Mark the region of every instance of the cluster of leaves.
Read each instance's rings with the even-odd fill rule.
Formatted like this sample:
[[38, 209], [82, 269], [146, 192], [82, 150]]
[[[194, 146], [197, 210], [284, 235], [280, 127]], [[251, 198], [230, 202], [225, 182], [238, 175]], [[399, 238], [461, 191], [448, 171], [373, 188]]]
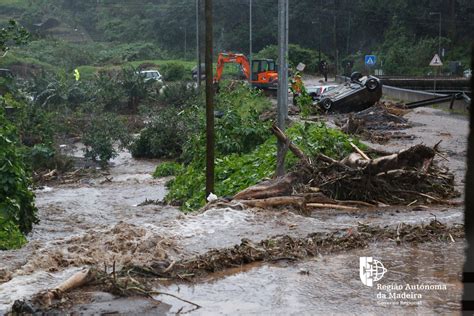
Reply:
[[183, 168], [182, 164], [175, 162], [163, 162], [157, 166], [153, 174], [153, 177], [156, 178], [162, 177], [173, 176], [177, 175], [182, 169]]
[[164, 65], [160, 68], [163, 76], [166, 81], [178, 81], [186, 79], [191, 79], [189, 78], [190, 73], [186, 71], [186, 67], [183, 64], [175, 62], [171, 62]]
[[140, 158], [144, 157], [149, 158], [178, 158], [182, 153], [184, 144], [190, 137], [203, 127], [204, 118], [202, 109], [196, 105], [185, 105], [178, 107], [168, 107], [159, 111], [159, 113], [153, 116], [148, 124], [141, 132], [138, 138], [134, 140], [130, 147], [131, 152], [133, 157]]
[[313, 105], [313, 101], [312, 97], [308, 94], [304, 93], [297, 96], [296, 99], [297, 106], [299, 107], [301, 115], [304, 118], [315, 112], [316, 108]]
[[96, 109], [91, 105], [91, 111], [83, 113], [84, 131], [82, 137], [82, 141], [85, 146], [85, 157], [98, 162], [104, 167], [106, 167], [109, 160], [115, 158], [118, 154], [117, 149], [122, 149], [127, 147], [131, 141], [131, 137], [125, 127], [126, 123], [125, 119], [111, 112], [105, 112], [100, 109]]
[[197, 101], [195, 100], [196, 90], [189, 87], [189, 84], [185, 82], [173, 82], [166, 85], [162, 90], [158, 98], [160, 104], [166, 107], [173, 107], [178, 108], [189, 103], [190, 100]]
[[[248, 153], [236, 152], [224, 155], [220, 154], [216, 160], [216, 182], [215, 193], [219, 196], [232, 196], [239, 191], [270, 177], [274, 174], [276, 163], [276, 138], [268, 136], [264, 142]], [[290, 127], [287, 131], [288, 136], [305, 152], [309, 155], [314, 155], [318, 153], [322, 153], [334, 158], [339, 159], [350, 153], [352, 149], [350, 145], [351, 141], [364, 148], [364, 146], [338, 130], [329, 128], [323, 124], [307, 123], [303, 124], [299, 123]], [[180, 204], [182, 209], [186, 211], [192, 211], [204, 205], [205, 175], [202, 160], [197, 158], [188, 165], [172, 180], [168, 184], [169, 192], [165, 199], [169, 202]], [[289, 151], [286, 158], [287, 169], [296, 166], [297, 158]]]
[[[264, 123], [259, 120], [258, 112], [252, 110], [244, 115], [239, 114], [237, 109], [227, 109], [222, 111], [222, 116], [215, 119], [215, 149], [217, 157], [221, 157], [235, 153], [246, 153], [252, 150], [257, 146], [263, 143], [270, 136], [269, 127], [269, 123]], [[192, 136], [184, 145], [181, 160], [185, 163], [200, 163], [204, 168], [204, 160], [206, 156], [206, 140], [205, 133], [201, 132]]]
[[9, 42], [13, 42], [18, 45], [26, 43], [30, 35], [28, 31], [15, 20], [10, 20], [7, 26], [0, 28], [0, 55], [9, 50]]
[[30, 190], [31, 180], [21, 154], [18, 142], [15, 127], [5, 117], [2, 104], [0, 108], [0, 250], [19, 247], [26, 242], [24, 235], [28, 233], [32, 230], [32, 225], [38, 221], [36, 214], [37, 210], [34, 204], [34, 195]]

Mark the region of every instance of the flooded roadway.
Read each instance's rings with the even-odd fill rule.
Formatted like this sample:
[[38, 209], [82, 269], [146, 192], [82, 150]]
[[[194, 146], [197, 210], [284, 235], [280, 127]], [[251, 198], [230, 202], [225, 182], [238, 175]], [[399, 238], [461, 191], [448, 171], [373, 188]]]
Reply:
[[[150, 176], [158, 161], [133, 160], [126, 152], [114, 160], [108, 175], [71, 184], [42, 189], [37, 192], [37, 203], [41, 221], [30, 236], [28, 245], [19, 250], [0, 252], [0, 301], [0, 313], [6, 312], [15, 300], [55, 286], [83, 266], [116, 262], [118, 267], [131, 263], [147, 264], [159, 258], [180, 259], [216, 248], [230, 247], [246, 238], [256, 241], [278, 235], [305, 236], [309, 233], [334, 231], [357, 226], [358, 222], [371, 225], [394, 226], [400, 223], [427, 223], [435, 217], [444, 223], [463, 223], [462, 208], [438, 206], [362, 210], [354, 212], [328, 210], [316, 211], [308, 217], [284, 211], [243, 210], [239, 207], [211, 209], [201, 214], [184, 215], [174, 208], [155, 205], [137, 206], [146, 200], [159, 200], [166, 194], [165, 179], [154, 179]], [[220, 312], [224, 314], [308, 314], [333, 312], [355, 314], [365, 312], [377, 314], [384, 310], [381, 301], [374, 296], [378, 292], [362, 285], [359, 279], [358, 256], [372, 256], [380, 259], [388, 270], [383, 283], [438, 282], [447, 284], [449, 291], [423, 293], [422, 305], [409, 305], [414, 312], [427, 313], [439, 312], [444, 313], [454, 312], [459, 306], [461, 287], [458, 276], [462, 268], [464, 242], [424, 244], [414, 247], [397, 247], [395, 243], [374, 245], [369, 248], [320, 257], [297, 263], [246, 267], [211, 276], [192, 286], [183, 284], [167, 286], [166, 290], [204, 306], [194, 314], [210, 314]], [[444, 163], [455, 172], [459, 190], [464, 188], [460, 177], [464, 174], [467, 127], [467, 121], [441, 111], [422, 108], [408, 114], [409, 119], [421, 123], [408, 131], [419, 137], [414, 140], [400, 140], [384, 146], [385, 151], [424, 142], [429, 146], [443, 138], [441, 148], [447, 150], [450, 160]], [[144, 312], [150, 308], [150, 301], [139, 300], [130, 305], [113, 297], [102, 297], [91, 304], [93, 299], [73, 307], [79, 312], [100, 313], [109, 311], [130, 312], [131, 305], [136, 312]], [[160, 306], [159, 313], [176, 313], [181, 307], [188, 308], [181, 303], [164, 297], [158, 298], [170, 304]], [[158, 313], [154, 306], [149, 313]]]

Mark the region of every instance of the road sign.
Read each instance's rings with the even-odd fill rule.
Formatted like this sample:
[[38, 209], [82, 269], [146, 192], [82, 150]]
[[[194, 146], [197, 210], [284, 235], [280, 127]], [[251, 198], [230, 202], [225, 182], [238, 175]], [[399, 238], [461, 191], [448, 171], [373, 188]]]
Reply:
[[438, 67], [443, 66], [443, 64], [438, 54], [435, 54], [429, 65], [434, 67]]
[[365, 58], [365, 65], [370, 66], [374, 66], [376, 63], [376, 56], [374, 55], [366, 55]]

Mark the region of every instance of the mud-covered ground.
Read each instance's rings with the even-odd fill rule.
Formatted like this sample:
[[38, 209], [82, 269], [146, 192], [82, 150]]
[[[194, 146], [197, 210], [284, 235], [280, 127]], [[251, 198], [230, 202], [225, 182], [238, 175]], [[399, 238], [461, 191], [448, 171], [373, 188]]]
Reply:
[[[350, 232], [361, 224], [382, 227], [397, 227], [399, 223], [412, 224], [427, 224], [434, 219], [449, 225], [463, 222], [463, 207], [439, 206], [390, 207], [353, 211], [318, 210], [306, 217], [289, 211], [246, 209], [240, 207], [212, 208], [203, 213], [186, 215], [172, 207], [155, 205], [138, 206], [146, 200], [159, 200], [166, 194], [165, 183], [167, 179], [153, 179], [150, 175], [159, 161], [133, 160], [128, 153], [122, 153], [113, 163], [107, 174], [73, 183], [41, 188], [36, 193], [41, 223], [35, 227], [26, 246], [20, 250], [0, 252], [0, 313], [7, 312], [14, 300], [28, 297], [41, 290], [54, 287], [84, 266], [94, 265], [111, 267], [114, 261], [118, 269], [125, 266], [148, 266], [161, 262], [177, 262], [215, 249], [232, 248], [244, 239], [254, 243], [277, 236], [286, 235], [295, 238], [302, 238], [312, 233]], [[454, 313], [458, 309], [462, 288], [459, 277], [462, 270], [464, 244], [462, 239], [453, 238], [449, 240], [398, 244], [394, 239], [377, 242], [367, 241], [369, 247], [334, 253], [319, 254], [298, 260], [280, 260], [270, 263], [252, 263], [194, 278], [191, 283], [182, 281], [152, 282], [155, 288], [203, 306], [190, 314], [309, 314], [335, 312], [349, 314], [393, 312], [399, 313], [406, 308], [419, 313]], [[405, 115], [414, 126], [403, 132], [414, 135], [414, 139], [397, 139], [383, 145], [382, 150], [393, 151], [420, 143], [431, 146], [443, 139], [440, 147], [449, 161], [438, 159], [439, 163], [448, 167], [455, 173], [458, 191], [463, 191], [468, 123], [466, 118], [430, 108], [419, 108]], [[86, 286], [71, 297], [74, 303], [70, 310], [79, 313], [114, 313], [163, 314], [190, 311], [193, 306], [173, 298], [160, 295], [155, 298], [166, 303], [160, 304], [151, 299], [137, 298], [119, 298]], [[384, 299], [378, 296], [388, 291], [362, 285], [359, 276], [359, 256], [371, 256], [381, 261], [387, 270], [383, 279], [377, 284], [445, 284], [446, 290], [415, 290], [422, 298]]]

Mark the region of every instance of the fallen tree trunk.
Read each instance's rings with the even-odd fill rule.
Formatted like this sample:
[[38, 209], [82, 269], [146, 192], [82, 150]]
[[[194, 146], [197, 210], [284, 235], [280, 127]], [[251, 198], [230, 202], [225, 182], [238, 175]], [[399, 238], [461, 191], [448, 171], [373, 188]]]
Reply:
[[232, 199], [241, 200], [261, 199], [268, 198], [278, 196], [286, 196], [291, 195], [294, 181], [297, 179], [297, 175], [293, 173], [290, 173], [286, 175], [272, 180], [266, 181], [250, 187], [236, 194]]
[[308, 165], [312, 164], [311, 163], [310, 159], [304, 154], [302, 150], [295, 145], [274, 123], [271, 129], [273, 133], [281, 142], [285, 143], [288, 147], [300, 160], [302, 162]]
[[420, 168], [435, 157], [436, 152], [433, 148], [420, 144], [394, 154], [389, 155], [370, 160], [368, 160], [359, 153], [352, 153], [340, 162], [354, 169], [363, 168], [365, 173], [377, 174], [382, 172], [386, 172], [390, 170], [410, 168]]
[[277, 197], [272, 197], [264, 199], [242, 200], [238, 201], [245, 205], [251, 207], [265, 208], [269, 207], [288, 206], [294, 206], [298, 208], [305, 208], [305, 201], [304, 197], [294, 196], [281, 196]]
[[353, 210], [358, 210], [358, 208], [354, 207], [336, 204], [315, 203], [314, 203], [308, 203], [306, 206], [310, 208], [316, 208], [335, 209], [350, 210], [355, 211]]
[[39, 293], [35, 298], [35, 301], [44, 307], [50, 307], [54, 299], [60, 299], [64, 293], [68, 292], [74, 289], [82, 286], [89, 282], [92, 278], [92, 274], [91, 274], [89, 269], [85, 269], [80, 271], [76, 273], [56, 287], [56, 288]]

